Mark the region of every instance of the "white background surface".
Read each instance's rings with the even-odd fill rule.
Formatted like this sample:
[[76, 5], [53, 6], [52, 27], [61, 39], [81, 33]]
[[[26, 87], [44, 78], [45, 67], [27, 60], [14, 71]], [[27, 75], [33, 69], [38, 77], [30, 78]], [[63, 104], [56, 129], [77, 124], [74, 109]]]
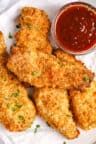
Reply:
[[[2, 13], [9, 8], [14, 4], [19, 1], [16, 0], [0, 0], [0, 14]], [[20, 0], [19, 0], [20, 1]]]
[[[6, 144], [63, 144], [64, 141], [68, 142], [66, 143], [69, 144], [92, 144], [96, 139], [96, 130], [92, 130], [87, 132], [85, 131], [81, 131], [80, 137], [74, 140], [68, 140], [66, 139], [54, 130], [47, 126], [47, 125], [41, 118], [37, 117], [33, 124], [31, 128], [24, 132], [16, 133], [12, 133], [8, 131], [1, 125], [0, 128], [0, 138], [4, 139], [5, 143]], [[8, 48], [9, 50], [11, 43], [12, 45], [12, 39], [11, 41], [8, 37], [8, 33], [11, 32], [13, 35], [16, 25], [15, 20], [18, 15], [19, 15], [20, 9], [24, 6], [32, 6], [37, 7], [43, 9], [47, 12], [49, 16], [51, 21], [52, 21], [56, 13], [60, 7], [69, 2], [75, 1], [73, 0], [18, 0], [18, 2], [14, 1], [16, 0], [13, 1], [17, 3], [15, 5], [8, 9], [0, 15], [0, 29], [4, 34], [6, 42]], [[82, 56], [76, 57], [82, 60], [90, 69], [96, 73], [96, 51], [93, 52], [84, 56]], [[40, 128], [38, 132], [35, 135], [34, 132], [33, 132], [36, 125], [36, 124], [40, 124]], [[96, 0], [85, 0], [83, 1], [91, 3], [94, 6], [96, 6]], [[1, 141], [0, 144], [3, 144]], [[11, 5], [10, 3], [10, 5], [9, 8]]]

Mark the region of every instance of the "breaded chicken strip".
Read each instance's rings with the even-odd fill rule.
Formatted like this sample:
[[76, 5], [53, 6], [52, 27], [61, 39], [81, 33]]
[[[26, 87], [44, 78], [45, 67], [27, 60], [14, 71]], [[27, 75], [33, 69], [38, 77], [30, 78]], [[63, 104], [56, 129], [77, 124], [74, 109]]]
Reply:
[[21, 27], [26, 27], [31, 28], [35, 29], [33, 28], [37, 29], [38, 32], [41, 33], [45, 36], [47, 36], [49, 32], [50, 26], [50, 21], [47, 14], [45, 13], [46, 12], [37, 8], [29, 7], [24, 7], [22, 10], [18, 20], [18, 24], [19, 23]]
[[73, 118], [72, 114], [70, 110], [70, 106], [69, 104], [67, 91], [63, 89], [57, 89], [47, 88], [43, 88], [41, 89], [35, 89], [34, 95], [34, 99], [36, 106], [38, 114], [51, 126], [56, 129], [62, 134], [69, 139], [71, 139], [75, 138], [79, 135], [79, 131], [77, 129], [74, 121]]
[[[58, 58], [59, 58], [60, 61], [65, 65], [66, 65], [66, 69], [71, 69], [68, 71], [71, 71], [66, 74], [70, 75], [69, 74], [72, 70], [74, 67], [74, 72], [71, 73], [71, 77], [69, 78], [74, 77], [74, 80], [76, 77], [76, 81], [80, 83], [79, 79], [80, 75], [83, 75], [82, 80], [86, 82], [90, 82], [90, 76], [87, 75], [86, 72], [90, 73], [88, 74], [92, 76], [92, 73], [94, 78], [94, 73], [93, 73], [89, 70], [88, 70], [84, 64], [85, 63], [83, 63], [75, 58], [74, 56], [64, 52], [65, 51], [63, 51], [59, 49], [58, 49], [56, 50], [55, 50], [53, 54]], [[69, 81], [70, 83], [70, 78]], [[67, 73], [67, 70], [66, 71]], [[73, 82], [74, 84], [74, 81]]]
[[0, 31], [0, 120], [5, 126], [8, 130], [13, 131], [22, 131], [30, 127], [35, 117], [35, 108], [33, 104], [29, 99], [27, 93], [27, 91], [25, 89], [15, 77], [9, 72], [8, 71], [5, 67], [5, 63], [7, 58], [6, 56], [5, 45], [2, 33]]
[[[74, 59], [74, 62], [66, 61], [64, 62], [57, 58], [53, 55], [46, 54], [42, 52], [34, 50], [31, 50], [30, 46], [29, 48], [25, 49], [24, 48], [20, 49], [18, 47], [13, 55], [12, 53], [8, 61], [7, 66], [11, 72], [12, 71], [21, 81], [29, 83], [31, 86], [35, 86], [39, 88], [44, 87], [56, 87], [68, 89], [72, 88], [81, 89], [82, 89], [90, 85], [91, 80], [92, 82], [93, 77], [93, 73], [89, 70], [79, 61], [78, 61], [70, 55], [64, 53], [64, 55], [68, 56], [68, 59]], [[87, 80], [84, 79], [87, 78]]]
[[72, 64], [73, 62], [73, 64], [76, 63], [78, 64], [78, 62], [82, 63], [80, 61], [76, 60], [74, 56], [65, 52], [64, 51], [60, 49], [55, 49], [57, 50], [54, 50], [53, 54], [58, 58], [64, 63], [66, 63], [67, 62]]
[[74, 90], [75, 91], [70, 91], [70, 95], [71, 101], [72, 109], [74, 113], [75, 118], [77, 122], [81, 127], [82, 128], [87, 130], [89, 129], [96, 128], [96, 81], [93, 81], [90, 87], [91, 88], [88, 88], [82, 92]]
[[[18, 21], [20, 26], [20, 30], [17, 32], [16, 32], [15, 36], [16, 40], [16, 44], [14, 44], [20, 48], [24, 47], [26, 48], [31, 47], [31, 49], [35, 49], [34, 48], [38, 50], [42, 51], [46, 53], [50, 53], [52, 52], [52, 48], [50, 43], [49, 42], [48, 37], [48, 33], [50, 29], [50, 22], [48, 17], [46, 13], [43, 11], [36, 8], [30, 7], [24, 7], [21, 12], [21, 16], [20, 14], [19, 19]], [[13, 46], [11, 52], [14, 53], [15, 50]]]
[[15, 36], [16, 40], [16, 46], [20, 47], [24, 47], [26, 48], [31, 47], [31, 49], [35, 49], [34, 48], [43, 52], [47, 53], [51, 53], [52, 51], [52, 47], [50, 43], [49, 42], [48, 38], [39, 33], [34, 29], [36, 28], [30, 29], [32, 28], [28, 29], [24, 27], [25, 28], [22, 28], [17, 32]]

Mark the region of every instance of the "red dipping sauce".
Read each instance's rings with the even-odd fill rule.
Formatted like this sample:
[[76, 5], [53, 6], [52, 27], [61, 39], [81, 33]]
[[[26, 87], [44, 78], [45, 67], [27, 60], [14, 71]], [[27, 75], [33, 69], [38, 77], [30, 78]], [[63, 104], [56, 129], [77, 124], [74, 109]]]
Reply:
[[73, 54], [83, 54], [89, 51], [90, 50], [92, 50], [96, 43], [96, 9], [89, 5], [89, 4], [77, 2], [75, 2], [70, 4], [69, 4], [63, 7], [63, 8], [58, 14], [54, 22], [55, 28], [54, 35], [55, 33], [55, 38], [58, 46], [59, 46], [64, 50]]

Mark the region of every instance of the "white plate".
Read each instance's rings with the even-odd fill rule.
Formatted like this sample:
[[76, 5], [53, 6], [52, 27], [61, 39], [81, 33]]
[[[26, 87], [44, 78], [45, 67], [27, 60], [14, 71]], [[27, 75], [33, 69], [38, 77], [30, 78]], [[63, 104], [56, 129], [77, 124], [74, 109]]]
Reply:
[[[49, 127], [47, 125], [41, 118], [37, 117], [33, 124], [31, 128], [24, 132], [16, 133], [12, 133], [8, 131], [2, 126], [0, 126], [0, 132], [6, 136], [7, 138], [7, 139], [4, 137], [6, 143], [7, 140], [8, 138], [11, 143], [12, 144], [63, 144], [64, 140], [65, 142], [66, 140], [67, 144], [92, 144], [96, 139], [96, 129], [89, 131], [84, 131], [80, 130], [81, 132], [80, 136], [77, 139], [73, 140], [68, 140], [61, 135], [57, 132]], [[21, 0], [11, 8], [5, 12], [1, 15], [0, 16], [0, 29], [4, 34], [8, 49], [9, 49], [11, 44], [12, 44], [13, 40], [11, 40], [8, 38], [8, 34], [9, 32], [14, 33], [14, 32], [16, 29], [16, 25], [15, 20], [19, 13], [21, 8], [24, 6], [32, 6], [44, 9], [49, 15], [51, 22], [59, 8], [65, 4], [69, 2], [75, 1], [73, 0], [33, 0]], [[77, 58], [82, 60], [86, 65], [89, 68], [96, 73], [96, 51], [93, 52], [84, 56], [78, 56]], [[40, 130], [35, 134], [34, 133], [34, 128], [36, 124], [40, 124], [41, 126]], [[91, 3], [94, 6], [96, 6], [96, 0], [85, 0], [83, 1]], [[1, 144], [1, 141], [0, 143]]]

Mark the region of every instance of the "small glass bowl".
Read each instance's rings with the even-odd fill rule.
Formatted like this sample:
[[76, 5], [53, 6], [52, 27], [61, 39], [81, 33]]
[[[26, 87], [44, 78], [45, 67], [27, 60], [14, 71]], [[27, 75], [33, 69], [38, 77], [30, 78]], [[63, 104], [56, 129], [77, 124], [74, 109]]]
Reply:
[[66, 8], [71, 6], [78, 5], [82, 5], [87, 7], [87, 8], [92, 10], [92, 11], [96, 12], [96, 8], [89, 4], [84, 2], [71, 2], [73, 3], [69, 3], [60, 8], [55, 17], [53, 20], [51, 28], [51, 31], [52, 37], [57, 47], [60, 48], [66, 52], [74, 55], [82, 55], [88, 53], [89, 53], [95, 50], [96, 43], [92, 46], [86, 50], [78, 51], [80, 52], [75, 52], [71, 50], [68, 49], [60, 44], [60, 42], [57, 38], [56, 33], [56, 25], [58, 20], [61, 15], [65, 10]]

